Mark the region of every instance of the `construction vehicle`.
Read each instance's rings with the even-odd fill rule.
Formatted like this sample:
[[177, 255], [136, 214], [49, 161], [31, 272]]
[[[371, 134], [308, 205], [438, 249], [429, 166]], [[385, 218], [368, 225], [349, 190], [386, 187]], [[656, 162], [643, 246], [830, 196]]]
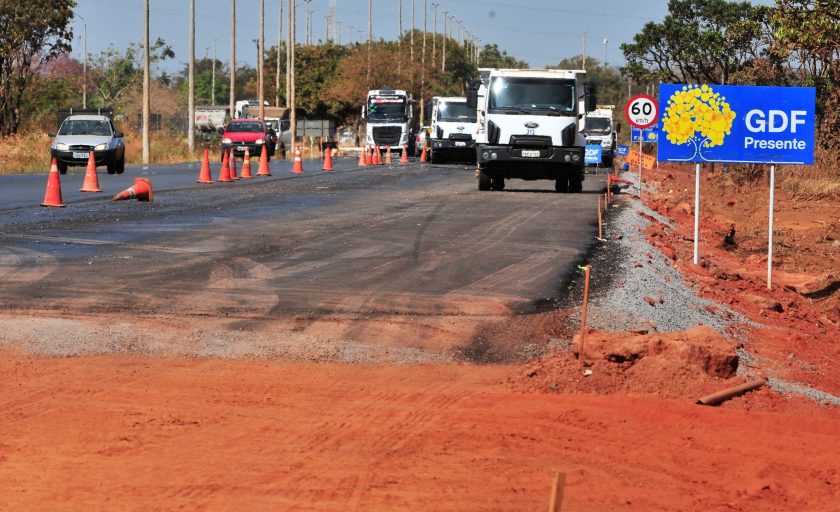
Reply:
[[414, 153], [415, 136], [418, 125], [418, 113], [415, 100], [411, 99], [406, 91], [402, 90], [383, 89], [369, 91], [365, 105], [362, 110], [362, 117], [366, 123], [366, 131], [365, 144], [367, 148], [379, 148], [383, 152], [389, 148], [393, 152], [400, 152], [403, 146], [407, 146], [409, 153]]
[[620, 131], [621, 125], [613, 122], [613, 115], [614, 105], [598, 105], [595, 110], [586, 114], [584, 125], [583, 133], [588, 144], [593, 145], [600, 145], [602, 148], [602, 165], [605, 167], [613, 167], [613, 162], [617, 135]]
[[476, 109], [468, 107], [466, 97], [434, 97], [432, 103], [432, 121], [430, 134], [429, 147], [431, 151], [431, 163], [436, 164], [444, 163], [448, 160], [475, 162], [475, 157]]

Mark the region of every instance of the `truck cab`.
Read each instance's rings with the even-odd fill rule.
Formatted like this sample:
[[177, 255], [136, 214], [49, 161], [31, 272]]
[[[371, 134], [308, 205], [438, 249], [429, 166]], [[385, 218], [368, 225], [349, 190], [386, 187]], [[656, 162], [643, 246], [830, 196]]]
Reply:
[[436, 164], [444, 163], [448, 160], [466, 161], [475, 162], [475, 139], [477, 124], [476, 109], [469, 106], [465, 97], [433, 97], [431, 129], [429, 141], [431, 153], [431, 163]]
[[476, 106], [478, 123], [476, 142], [478, 190], [502, 190], [506, 179], [515, 178], [530, 180], [550, 179], [555, 181], [555, 189], [559, 192], [581, 192], [584, 178], [584, 153], [586, 141], [582, 133], [584, 115], [595, 109], [596, 99], [594, 88], [588, 84], [584, 70], [545, 70], [494, 69], [481, 71], [481, 79], [472, 81], [468, 89], [468, 104]]
[[586, 114], [583, 133], [588, 144], [593, 145], [600, 145], [602, 148], [602, 165], [605, 167], [613, 167], [614, 153], [616, 145], [616, 135], [620, 130], [620, 125], [615, 125], [613, 121], [613, 113], [614, 105], [607, 105], [605, 106], [599, 106], [593, 111]]
[[406, 91], [402, 90], [381, 89], [369, 91], [365, 105], [362, 110], [362, 117], [366, 123], [366, 133], [365, 144], [367, 148], [379, 148], [384, 151], [390, 148], [392, 152], [400, 152], [405, 145], [410, 153], [414, 153], [414, 136], [417, 129], [417, 110], [415, 106], [415, 101], [411, 99]]

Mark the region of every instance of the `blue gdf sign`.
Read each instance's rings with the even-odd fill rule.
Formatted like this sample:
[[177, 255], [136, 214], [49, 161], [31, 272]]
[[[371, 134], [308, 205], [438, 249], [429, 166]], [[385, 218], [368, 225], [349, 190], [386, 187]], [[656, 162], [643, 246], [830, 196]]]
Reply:
[[749, 163], [796, 164], [810, 165], [814, 160], [814, 139], [816, 90], [812, 88], [708, 85], [661, 84], [659, 97], [661, 114], [659, 125], [661, 135], [658, 146], [659, 161]]
[[627, 156], [629, 153], [629, 146], [625, 145], [617, 145], [615, 151], [615, 155], [618, 156]]
[[658, 143], [659, 135], [659, 125], [655, 125], [651, 127], [641, 130], [637, 127], [631, 126], [631, 142], [635, 142]]
[[602, 146], [599, 144], [595, 144], [591, 145], [585, 145], [585, 165], [596, 165], [602, 163]]

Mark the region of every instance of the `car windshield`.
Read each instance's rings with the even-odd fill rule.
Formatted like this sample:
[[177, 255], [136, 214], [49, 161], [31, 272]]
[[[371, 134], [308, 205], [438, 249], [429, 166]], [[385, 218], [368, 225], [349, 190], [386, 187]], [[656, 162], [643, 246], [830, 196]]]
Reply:
[[367, 112], [368, 110], [368, 117], [372, 120], [404, 120], [406, 117], [406, 101], [404, 97], [396, 96], [376, 96], [369, 98]]
[[587, 117], [585, 120], [585, 124], [584, 131], [588, 133], [601, 134], [609, 134], [611, 131], [611, 124], [609, 118], [597, 117]]
[[228, 125], [227, 131], [232, 132], [260, 133], [265, 131], [262, 123], [256, 122], [239, 122], [237, 123], [232, 123]]
[[549, 112], [555, 112], [559, 114], [567, 114], [574, 113], [575, 107], [575, 88], [574, 81], [544, 78], [498, 77], [493, 79], [490, 89], [489, 108], [497, 113], [529, 113], [534, 111]]
[[111, 136], [112, 134], [110, 123], [104, 120], [89, 120], [67, 119], [62, 125], [58, 135], [82, 135], [105, 136]]
[[438, 107], [438, 121], [445, 122], [475, 122], [477, 117], [476, 113], [476, 109], [468, 107], [465, 102], [448, 102], [446, 103], [441, 103]]

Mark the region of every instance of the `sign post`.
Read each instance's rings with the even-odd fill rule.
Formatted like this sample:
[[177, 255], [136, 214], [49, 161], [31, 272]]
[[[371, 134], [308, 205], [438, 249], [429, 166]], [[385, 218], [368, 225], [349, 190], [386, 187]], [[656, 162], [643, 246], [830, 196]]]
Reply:
[[[658, 115], [658, 106], [656, 101], [652, 96], [642, 94], [634, 97], [629, 100], [625, 107], [625, 114], [628, 121], [631, 125], [642, 130], [651, 127], [657, 123]], [[641, 199], [642, 189], [642, 137], [639, 138], [639, 152], [640, 156], [639, 169], [639, 196]]]
[[700, 162], [770, 164], [770, 190], [768, 246], [768, 289], [772, 286], [773, 216], [776, 164], [811, 165], [814, 160], [814, 138], [816, 90], [810, 87], [784, 87], [670, 84], [661, 84], [659, 90], [664, 112], [660, 124], [662, 136], [658, 142], [658, 158], [663, 161], [696, 163], [694, 249], [694, 264], [698, 263], [700, 184]]

